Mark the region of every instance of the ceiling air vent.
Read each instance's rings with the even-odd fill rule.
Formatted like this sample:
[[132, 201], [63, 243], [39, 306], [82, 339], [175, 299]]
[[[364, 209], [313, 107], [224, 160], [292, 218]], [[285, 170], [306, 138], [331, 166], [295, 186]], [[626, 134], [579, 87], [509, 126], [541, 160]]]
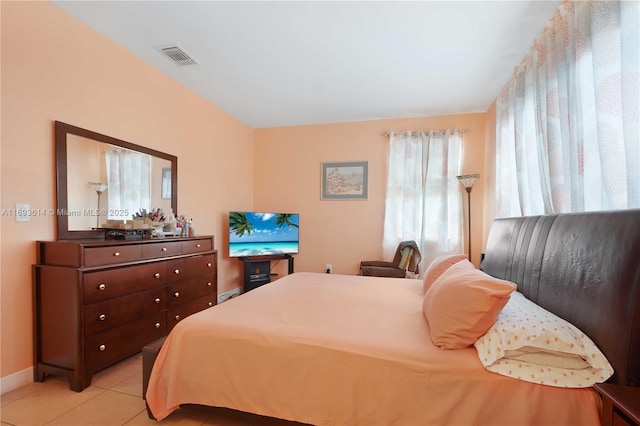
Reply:
[[199, 63], [192, 57], [183, 49], [177, 45], [173, 45], [171, 46], [166, 46], [155, 48], [160, 52], [168, 57], [175, 63], [179, 65], [191, 65]]

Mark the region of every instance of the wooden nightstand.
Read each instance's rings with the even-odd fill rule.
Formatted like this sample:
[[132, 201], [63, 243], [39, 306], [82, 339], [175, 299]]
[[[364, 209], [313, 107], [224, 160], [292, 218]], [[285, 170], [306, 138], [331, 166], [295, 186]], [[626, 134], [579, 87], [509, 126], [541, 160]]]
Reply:
[[640, 426], [640, 387], [625, 386], [610, 384], [595, 384], [594, 387], [601, 395], [603, 399], [603, 405], [601, 415], [602, 426], [624, 426], [628, 425], [635, 426]]

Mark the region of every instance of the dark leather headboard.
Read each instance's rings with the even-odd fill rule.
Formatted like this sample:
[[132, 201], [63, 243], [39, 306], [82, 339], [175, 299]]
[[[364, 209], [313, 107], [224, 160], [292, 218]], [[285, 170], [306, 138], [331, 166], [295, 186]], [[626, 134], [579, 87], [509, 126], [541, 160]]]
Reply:
[[616, 371], [608, 382], [640, 386], [640, 209], [614, 211], [498, 219], [494, 221], [489, 236], [481, 269], [492, 276], [514, 282], [526, 297], [581, 329], [598, 345]]

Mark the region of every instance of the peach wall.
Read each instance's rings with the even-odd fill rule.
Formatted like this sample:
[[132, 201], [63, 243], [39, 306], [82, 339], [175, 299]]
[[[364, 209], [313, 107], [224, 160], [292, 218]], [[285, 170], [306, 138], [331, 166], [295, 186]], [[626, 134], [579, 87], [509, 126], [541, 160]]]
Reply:
[[[150, 66], [48, 2], [1, 2], [1, 69], [2, 208], [11, 209], [18, 203], [29, 203], [33, 209], [55, 208], [54, 119], [178, 156], [179, 211], [193, 218], [198, 234], [214, 234], [221, 255], [219, 278], [222, 291], [238, 286], [240, 282], [238, 265], [226, 259], [219, 236], [226, 232], [226, 212], [231, 209], [252, 207], [253, 188], [252, 151], [253, 130]], [[36, 260], [34, 240], [55, 239], [55, 217], [46, 215], [32, 218], [31, 222], [16, 222], [14, 217], [3, 215], [1, 226], [1, 331], [1, 377], [32, 367], [32, 317], [31, 266]]]
[[[255, 130], [254, 136], [254, 207], [258, 210], [300, 212], [300, 254], [295, 256], [296, 271], [308, 271], [323, 272], [326, 263], [332, 264], [334, 273], [357, 274], [360, 261], [381, 259], [386, 179], [388, 138], [381, 135], [391, 130], [461, 128], [470, 130], [463, 138], [464, 148], [463, 173], [479, 173], [484, 176], [484, 147], [486, 120], [485, 113], [459, 115], [292, 127]], [[321, 162], [368, 161], [369, 173], [369, 195], [367, 200], [320, 200]], [[472, 258], [477, 265], [481, 246], [484, 181], [481, 177], [472, 191]]]

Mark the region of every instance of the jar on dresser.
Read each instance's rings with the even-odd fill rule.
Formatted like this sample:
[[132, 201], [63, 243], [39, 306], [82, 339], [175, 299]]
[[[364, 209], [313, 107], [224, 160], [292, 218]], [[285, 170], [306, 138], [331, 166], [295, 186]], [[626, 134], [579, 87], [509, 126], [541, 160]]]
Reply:
[[167, 334], [182, 318], [217, 304], [217, 252], [214, 248], [214, 236], [187, 238], [166, 238], [155, 240], [113, 241], [37, 241], [37, 263], [34, 267], [34, 381], [43, 382], [47, 373], [68, 376], [71, 389], [79, 392], [90, 385], [93, 374], [138, 352], [147, 344]]

